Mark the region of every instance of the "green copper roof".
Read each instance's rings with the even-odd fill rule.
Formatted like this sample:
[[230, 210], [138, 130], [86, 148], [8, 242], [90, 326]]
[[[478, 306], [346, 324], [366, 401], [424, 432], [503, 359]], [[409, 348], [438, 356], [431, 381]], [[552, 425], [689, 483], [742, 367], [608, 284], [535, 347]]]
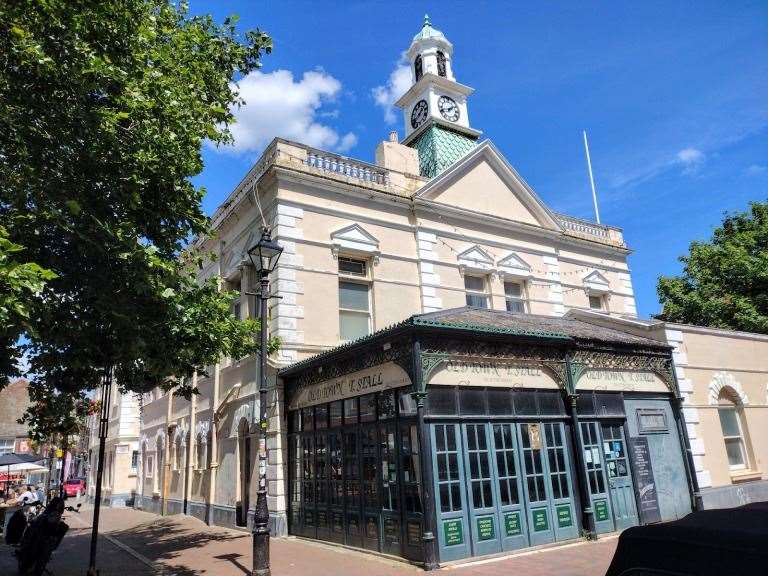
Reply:
[[420, 175], [430, 178], [437, 176], [467, 154], [476, 146], [477, 142], [475, 138], [446, 129], [438, 125], [433, 125], [409, 145], [418, 150], [419, 155]]
[[429, 18], [429, 16], [425, 13], [423, 28], [413, 37], [413, 42], [433, 38], [447, 40], [442, 32], [432, 27]]

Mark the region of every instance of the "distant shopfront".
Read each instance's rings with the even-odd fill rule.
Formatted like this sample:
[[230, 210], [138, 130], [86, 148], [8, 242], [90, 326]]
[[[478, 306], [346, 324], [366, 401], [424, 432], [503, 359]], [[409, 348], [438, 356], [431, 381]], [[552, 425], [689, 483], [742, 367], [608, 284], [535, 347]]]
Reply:
[[680, 517], [690, 511], [693, 486], [689, 456], [683, 444], [669, 349], [652, 341], [574, 320], [493, 313], [470, 308], [414, 317], [393, 328], [283, 370], [289, 423], [289, 530], [292, 534], [355, 546], [422, 562], [429, 568], [445, 562], [578, 538], [582, 531], [605, 533], [635, 525]]

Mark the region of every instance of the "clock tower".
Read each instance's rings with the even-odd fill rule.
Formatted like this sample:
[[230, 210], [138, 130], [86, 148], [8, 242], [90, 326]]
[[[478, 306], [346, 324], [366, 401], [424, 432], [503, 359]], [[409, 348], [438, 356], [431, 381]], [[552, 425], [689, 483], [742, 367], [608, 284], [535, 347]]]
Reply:
[[395, 104], [403, 110], [405, 122], [405, 138], [402, 143], [418, 150], [421, 176], [433, 177], [441, 173], [475, 146], [481, 132], [470, 127], [467, 106], [467, 99], [474, 89], [457, 82], [454, 75], [452, 63], [453, 46], [440, 31], [432, 27], [429, 17], [425, 16], [423, 27], [413, 40], [407, 54], [411, 66], [412, 86]]

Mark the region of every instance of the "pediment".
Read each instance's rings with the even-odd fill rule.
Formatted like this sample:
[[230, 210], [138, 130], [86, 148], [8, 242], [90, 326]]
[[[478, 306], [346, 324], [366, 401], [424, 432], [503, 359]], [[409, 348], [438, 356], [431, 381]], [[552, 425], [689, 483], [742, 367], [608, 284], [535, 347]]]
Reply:
[[467, 268], [481, 270], [488, 270], [493, 269], [494, 261], [491, 255], [478, 245], [475, 245], [457, 255], [458, 264]]
[[583, 283], [585, 287], [598, 291], [608, 291], [610, 287], [609, 281], [603, 274], [596, 270], [595, 270], [583, 278]]
[[334, 252], [341, 250], [347, 250], [353, 252], [379, 253], [379, 240], [358, 224], [352, 224], [336, 231], [331, 234], [331, 242]]
[[553, 230], [561, 230], [556, 217], [490, 141], [486, 140], [440, 175], [433, 179], [416, 193], [416, 198], [447, 205], [474, 213], [479, 213]]
[[530, 276], [532, 271], [531, 267], [525, 260], [515, 253], [511, 253], [498, 262], [498, 267], [501, 272], [503, 272], [514, 275], [525, 276]]

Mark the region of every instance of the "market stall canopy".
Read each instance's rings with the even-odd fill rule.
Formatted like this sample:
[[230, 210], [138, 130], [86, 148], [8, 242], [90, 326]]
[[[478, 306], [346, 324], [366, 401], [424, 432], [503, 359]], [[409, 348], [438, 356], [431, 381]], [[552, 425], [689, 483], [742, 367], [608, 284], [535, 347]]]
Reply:
[[31, 454], [26, 454], [9, 453], [0, 455], [0, 465], [5, 467], [14, 465], [40, 461], [44, 459], [43, 456]]

